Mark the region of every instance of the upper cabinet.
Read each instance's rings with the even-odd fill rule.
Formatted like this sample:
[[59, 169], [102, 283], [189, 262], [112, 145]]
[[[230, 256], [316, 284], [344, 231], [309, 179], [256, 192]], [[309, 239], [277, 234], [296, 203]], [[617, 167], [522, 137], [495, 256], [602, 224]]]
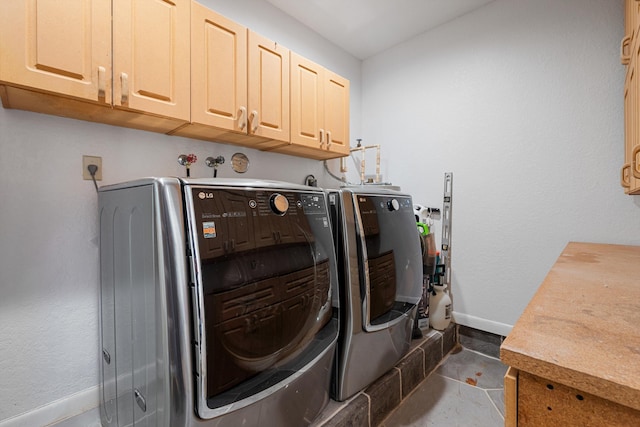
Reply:
[[168, 2], [157, 0], [83, 0], [14, 0], [2, 3], [0, 17], [0, 51], [4, 52], [0, 64], [0, 82], [3, 86], [0, 95], [5, 108], [16, 108], [162, 132], [166, 132], [189, 120], [189, 18], [190, 0], [175, 0]]
[[275, 149], [275, 151], [291, 154], [298, 154], [320, 159], [344, 156], [349, 154], [349, 81], [315, 63], [292, 52], [291, 57], [291, 133], [290, 144]]
[[111, 40], [105, 34], [111, 34], [111, 0], [49, 0], [27, 1], [12, 0], [3, 2], [0, 14], [0, 50], [2, 57], [0, 64], [0, 82], [107, 104], [111, 103]]
[[113, 70], [114, 106], [121, 107], [186, 120], [190, 118], [190, 0], [114, 0], [113, 5]]
[[[282, 106], [284, 99], [288, 103], [288, 92], [282, 94], [283, 90], [288, 90], [288, 74], [282, 75], [282, 66], [288, 63], [288, 50], [261, 37], [262, 45], [273, 45], [280, 56], [271, 61], [272, 55], [267, 47], [263, 53], [258, 42], [249, 48], [249, 29], [195, 2], [192, 4], [191, 39], [191, 123], [176, 130], [171, 134], [221, 142], [230, 142], [255, 148], [265, 148], [283, 144], [288, 135], [283, 129], [282, 116], [288, 114], [288, 105]], [[265, 58], [264, 64], [259, 61], [256, 73], [248, 73], [249, 54], [254, 51]], [[271, 109], [278, 113], [275, 129], [278, 133], [265, 133], [270, 128], [260, 123], [270, 118]], [[273, 85], [263, 90], [262, 86], [265, 80]], [[252, 94], [250, 98], [249, 85], [250, 79]]]
[[0, 95], [4, 108], [14, 108], [227, 143], [320, 159], [349, 155], [349, 81], [291, 52], [287, 48], [252, 31], [191, 0], [12, 0], [0, 2]]
[[626, 66], [626, 73], [624, 89], [624, 120], [625, 142], [624, 147], [625, 159], [621, 171], [621, 184], [627, 194], [640, 194], [640, 87], [638, 83], [638, 68], [640, 53], [639, 31], [640, 19], [640, 1], [634, 0], [625, 0], [625, 35], [621, 43], [621, 63]]

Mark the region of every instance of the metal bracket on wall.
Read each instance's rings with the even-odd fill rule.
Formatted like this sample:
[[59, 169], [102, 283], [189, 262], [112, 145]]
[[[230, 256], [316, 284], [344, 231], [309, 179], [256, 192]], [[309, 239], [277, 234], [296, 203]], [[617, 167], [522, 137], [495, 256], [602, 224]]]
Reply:
[[450, 290], [451, 278], [451, 249], [450, 245], [451, 241], [451, 222], [452, 198], [453, 172], [449, 172], [444, 174], [444, 192], [442, 218], [441, 258], [442, 262], [445, 266], [445, 275], [443, 279], [444, 284], [449, 285]]

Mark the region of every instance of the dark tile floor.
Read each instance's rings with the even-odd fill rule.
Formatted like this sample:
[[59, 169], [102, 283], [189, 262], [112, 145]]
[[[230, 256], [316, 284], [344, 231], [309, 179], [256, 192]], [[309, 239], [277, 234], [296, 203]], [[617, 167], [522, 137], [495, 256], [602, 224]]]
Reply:
[[462, 348], [459, 352], [450, 354], [436, 370], [406, 398], [397, 409], [381, 423], [380, 427], [497, 427], [504, 425], [503, 377], [507, 368], [498, 359], [470, 350]]

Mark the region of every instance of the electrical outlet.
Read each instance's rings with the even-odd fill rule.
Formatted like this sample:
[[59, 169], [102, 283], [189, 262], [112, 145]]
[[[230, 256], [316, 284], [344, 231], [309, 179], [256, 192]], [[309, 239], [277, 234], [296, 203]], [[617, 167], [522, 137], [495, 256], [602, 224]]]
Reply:
[[82, 167], [83, 175], [83, 180], [92, 180], [91, 175], [87, 167], [92, 164], [97, 166], [98, 168], [95, 174], [95, 179], [98, 181], [102, 180], [102, 158], [97, 156], [91, 156], [83, 155]]

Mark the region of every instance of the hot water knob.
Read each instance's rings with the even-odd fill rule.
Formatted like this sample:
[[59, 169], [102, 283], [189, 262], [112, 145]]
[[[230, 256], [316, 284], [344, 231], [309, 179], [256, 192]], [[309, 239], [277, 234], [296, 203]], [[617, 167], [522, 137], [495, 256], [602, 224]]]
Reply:
[[289, 203], [286, 197], [278, 193], [276, 193], [270, 196], [270, 206], [273, 212], [281, 216], [285, 214], [289, 207]]

